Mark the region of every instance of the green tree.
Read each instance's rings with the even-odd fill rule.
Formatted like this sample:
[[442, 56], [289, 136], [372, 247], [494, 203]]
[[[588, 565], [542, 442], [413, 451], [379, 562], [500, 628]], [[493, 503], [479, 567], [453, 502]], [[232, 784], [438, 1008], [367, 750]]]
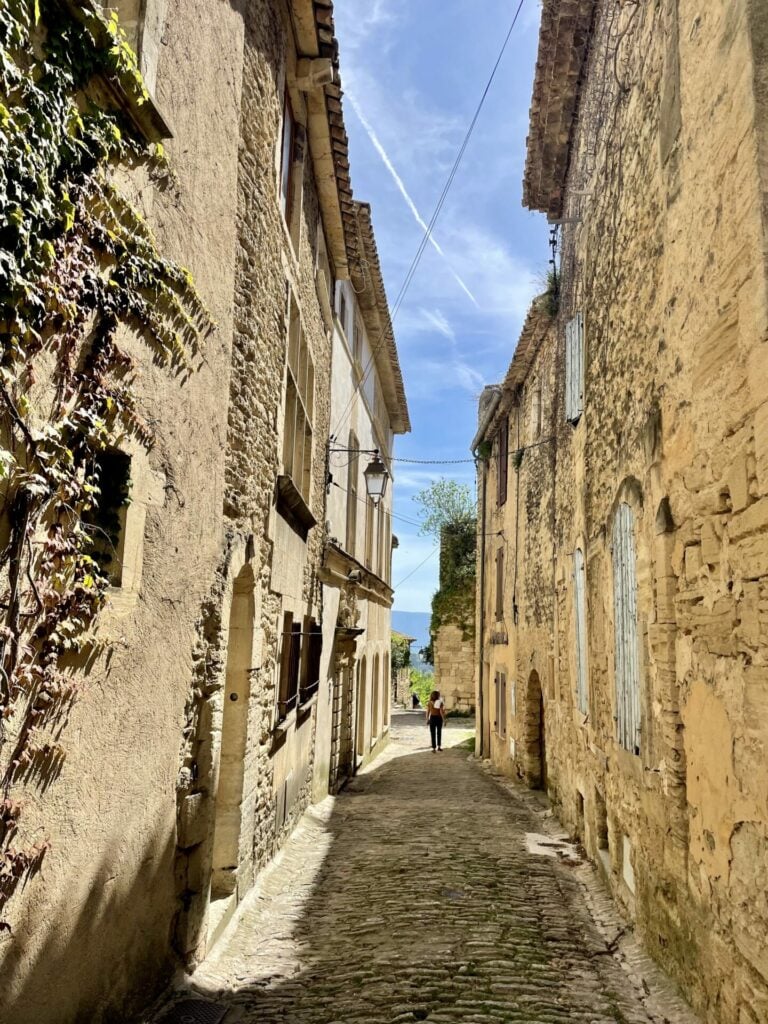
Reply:
[[441, 478], [414, 496], [414, 500], [421, 506], [421, 533], [433, 537], [439, 541], [446, 529], [451, 530], [461, 528], [475, 521], [477, 512], [475, 495], [469, 486], [446, 478]]
[[392, 630], [391, 635], [391, 670], [393, 677], [400, 669], [410, 666], [411, 652], [410, 650], [411, 638]]

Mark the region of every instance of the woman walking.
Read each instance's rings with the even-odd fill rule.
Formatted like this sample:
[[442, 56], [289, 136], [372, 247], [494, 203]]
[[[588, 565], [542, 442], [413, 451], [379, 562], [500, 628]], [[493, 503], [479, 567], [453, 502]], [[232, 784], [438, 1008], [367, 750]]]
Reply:
[[439, 691], [436, 690], [431, 693], [426, 712], [426, 716], [430, 731], [431, 743], [433, 752], [438, 752], [442, 750], [441, 741], [443, 724], [445, 717], [445, 706]]

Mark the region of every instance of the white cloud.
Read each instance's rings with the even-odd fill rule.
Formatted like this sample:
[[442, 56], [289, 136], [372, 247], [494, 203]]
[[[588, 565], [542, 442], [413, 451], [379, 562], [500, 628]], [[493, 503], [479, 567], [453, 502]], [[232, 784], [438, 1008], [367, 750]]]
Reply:
[[455, 332], [446, 318], [438, 309], [431, 312], [422, 308], [420, 312], [429, 326], [433, 328], [450, 340], [455, 341], [456, 337]]

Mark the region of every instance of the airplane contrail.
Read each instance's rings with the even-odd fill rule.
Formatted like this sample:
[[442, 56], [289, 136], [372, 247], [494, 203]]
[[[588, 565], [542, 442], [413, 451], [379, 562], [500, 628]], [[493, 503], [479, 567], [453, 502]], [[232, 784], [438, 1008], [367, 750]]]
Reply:
[[[345, 93], [346, 97], [349, 101], [375, 149], [383, 162], [415, 219], [425, 233], [429, 231], [429, 227], [422, 217], [374, 130], [363, 113], [354, 97], [349, 93]], [[429, 233], [429, 241], [446, 263], [450, 272], [463, 291], [478, 308], [479, 304], [469, 288], [453, 268], [444, 251], [434, 238], [433, 234]]]

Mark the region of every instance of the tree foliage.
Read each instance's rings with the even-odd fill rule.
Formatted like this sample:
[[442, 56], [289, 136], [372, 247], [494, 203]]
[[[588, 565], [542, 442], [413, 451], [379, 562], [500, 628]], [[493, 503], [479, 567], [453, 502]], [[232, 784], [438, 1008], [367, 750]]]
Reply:
[[440, 478], [413, 497], [421, 507], [422, 524], [420, 533], [434, 537], [438, 542], [446, 529], [452, 530], [461, 528], [475, 521], [477, 512], [475, 495], [469, 486], [446, 478]]
[[410, 665], [411, 652], [409, 638], [393, 631], [391, 635], [391, 670], [393, 675], [402, 669]]

